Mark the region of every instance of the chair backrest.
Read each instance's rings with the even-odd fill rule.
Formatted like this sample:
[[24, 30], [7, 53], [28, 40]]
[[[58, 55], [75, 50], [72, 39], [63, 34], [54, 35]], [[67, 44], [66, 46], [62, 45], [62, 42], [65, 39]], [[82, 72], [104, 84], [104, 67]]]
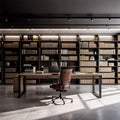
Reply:
[[54, 73], [59, 72], [59, 67], [55, 66], [50, 66], [49, 68], [49, 72], [53, 73], [56, 72]]
[[60, 74], [60, 82], [64, 87], [65, 88], [70, 87], [71, 77], [72, 73], [72, 69], [68, 68], [64, 68], [66, 69], [62, 68]]
[[49, 68], [49, 72], [55, 73], [53, 72], [59, 72], [59, 70], [58, 63], [56, 61], [52, 61], [51, 64], [51, 66]]

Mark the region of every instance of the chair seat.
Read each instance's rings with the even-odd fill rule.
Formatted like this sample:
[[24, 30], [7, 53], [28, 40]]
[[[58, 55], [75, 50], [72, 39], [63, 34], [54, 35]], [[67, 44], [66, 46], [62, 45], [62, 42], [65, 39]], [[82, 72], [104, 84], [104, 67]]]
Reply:
[[56, 90], [57, 91], [65, 91], [70, 87], [68, 85], [64, 86], [66, 85], [63, 86], [62, 84], [53, 84], [49, 86], [51, 87], [49, 88], [52, 88]]

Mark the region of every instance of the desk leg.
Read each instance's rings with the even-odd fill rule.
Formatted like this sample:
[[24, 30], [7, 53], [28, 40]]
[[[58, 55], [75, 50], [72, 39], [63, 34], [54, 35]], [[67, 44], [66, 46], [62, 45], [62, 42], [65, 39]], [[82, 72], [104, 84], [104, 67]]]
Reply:
[[21, 92], [20, 87], [21, 89], [20, 82], [20, 75], [18, 78], [18, 98], [20, 98], [21, 94], [21, 93], [20, 90]]
[[101, 89], [102, 81], [102, 77], [100, 75], [99, 80], [99, 96], [101, 99], [102, 95], [101, 91], [102, 87]]
[[99, 98], [101, 98], [102, 94], [101, 96], [101, 87], [102, 81], [101, 83], [102, 77], [100, 76], [98, 80], [99, 80], [99, 93], [96, 93], [95, 90], [95, 78], [93, 76], [93, 87], [92, 91], [95, 96]]
[[95, 80], [93, 75], [92, 82], [93, 85], [92, 86], [92, 93], [95, 93]]
[[26, 88], [25, 85], [26, 87], [25, 81], [23, 77], [19, 77], [18, 80], [18, 98], [19, 98], [26, 92]]
[[23, 80], [23, 93], [26, 93], [26, 77], [24, 77]]

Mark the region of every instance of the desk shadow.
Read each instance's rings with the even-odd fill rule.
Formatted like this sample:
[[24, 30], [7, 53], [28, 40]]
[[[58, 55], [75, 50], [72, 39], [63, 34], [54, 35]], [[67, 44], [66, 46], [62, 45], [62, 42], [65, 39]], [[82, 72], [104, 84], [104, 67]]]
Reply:
[[47, 106], [49, 105], [48, 101], [47, 102], [45, 100], [49, 100], [49, 101], [52, 100], [48, 97], [45, 97], [41, 99], [42, 98], [37, 97], [33, 97], [29, 98], [31, 97], [28, 98], [23, 96], [23, 97], [19, 99], [17, 98], [7, 98], [7, 102], [6, 100], [3, 100], [3, 104], [0, 105], [0, 113], [5, 112], [13, 111], [17, 110], [26, 109], [33, 108], [34, 107]]

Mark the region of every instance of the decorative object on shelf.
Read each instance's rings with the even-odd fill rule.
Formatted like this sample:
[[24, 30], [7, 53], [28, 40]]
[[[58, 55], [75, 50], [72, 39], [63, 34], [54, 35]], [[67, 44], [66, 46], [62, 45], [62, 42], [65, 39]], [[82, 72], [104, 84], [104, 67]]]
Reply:
[[9, 67], [10, 66], [10, 62], [6, 62], [6, 66]]
[[33, 73], [36, 73], [36, 66], [33, 66]]

